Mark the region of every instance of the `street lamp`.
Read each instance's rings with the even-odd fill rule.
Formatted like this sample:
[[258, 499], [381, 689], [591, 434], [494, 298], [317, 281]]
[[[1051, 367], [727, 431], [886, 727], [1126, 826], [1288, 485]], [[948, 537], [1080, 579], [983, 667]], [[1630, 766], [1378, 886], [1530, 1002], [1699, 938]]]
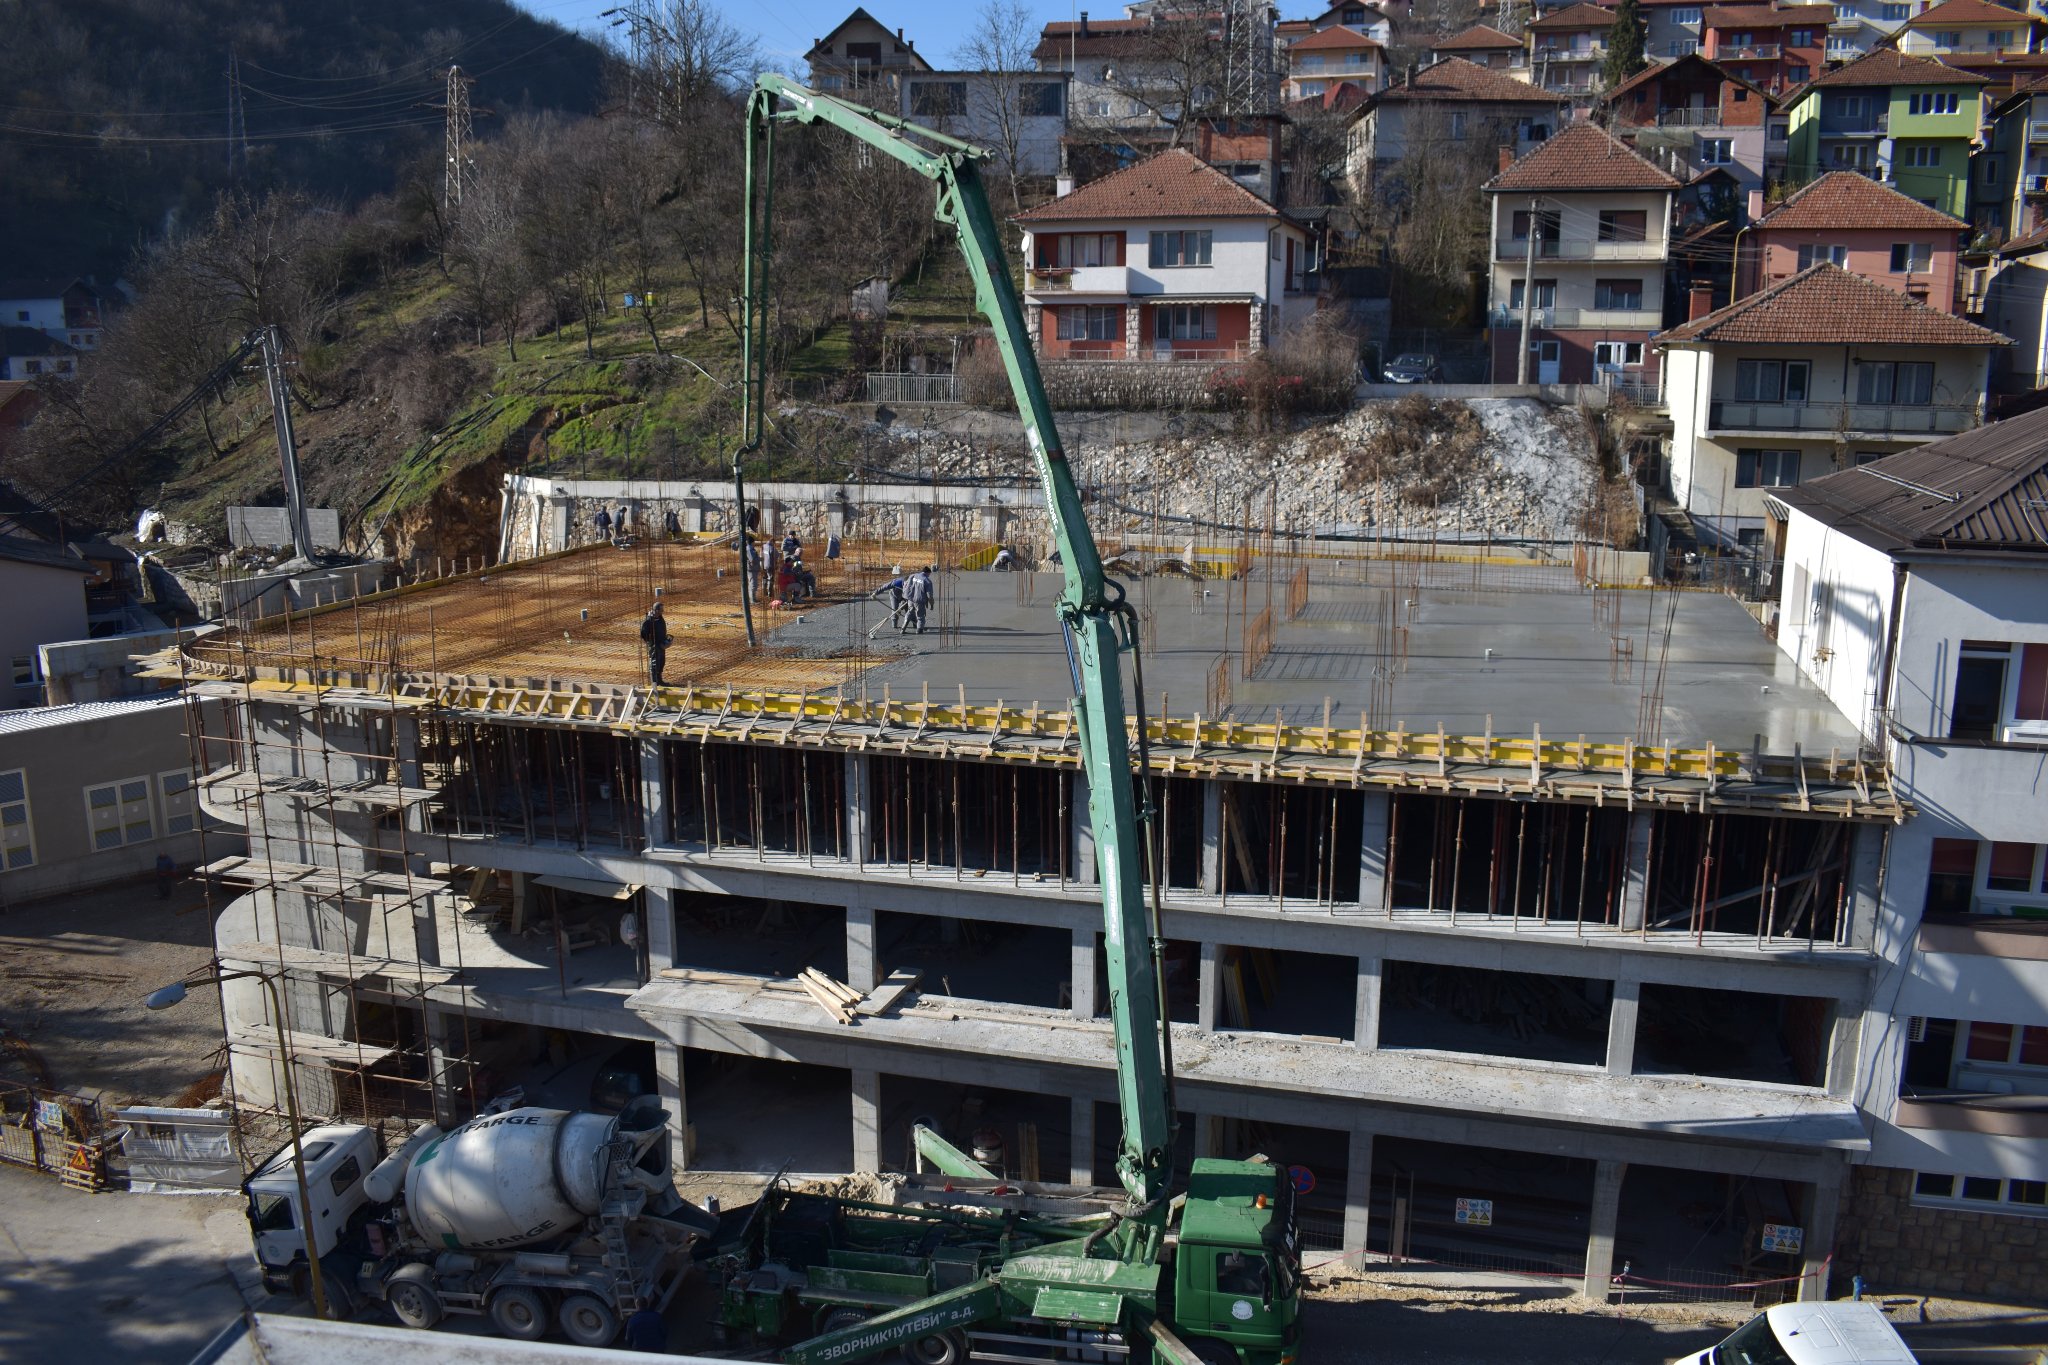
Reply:
[[[291, 1135], [293, 1163], [299, 1198], [298, 1219], [303, 1233], [308, 1261], [310, 1294], [316, 1317], [323, 1319], [330, 1317], [313, 1222], [300, 1136], [301, 1126], [289, 1053], [281, 1045], [279, 1055]], [[189, 987], [197, 985], [221, 985], [230, 981], [252, 978], [261, 981], [269, 994], [281, 1044], [287, 1033], [286, 1016], [273, 976], [257, 970], [221, 971], [216, 965], [190, 978], [172, 983], [152, 992], [143, 1002], [147, 1010], [160, 1011], [174, 1007], [187, 997]]]

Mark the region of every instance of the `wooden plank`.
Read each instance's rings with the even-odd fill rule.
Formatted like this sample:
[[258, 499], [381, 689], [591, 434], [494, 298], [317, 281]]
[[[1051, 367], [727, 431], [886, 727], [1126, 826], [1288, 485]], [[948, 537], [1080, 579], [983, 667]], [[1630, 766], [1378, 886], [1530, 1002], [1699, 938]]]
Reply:
[[846, 1006], [852, 1006], [862, 998], [861, 993], [815, 968], [805, 968], [799, 979], [809, 982]]
[[805, 991], [836, 1024], [851, 1024], [851, 1015], [842, 1001], [812, 980], [807, 973], [796, 978]]
[[856, 1013], [863, 1016], [878, 1016], [893, 1008], [921, 984], [922, 970], [905, 968], [894, 971], [858, 1004]]

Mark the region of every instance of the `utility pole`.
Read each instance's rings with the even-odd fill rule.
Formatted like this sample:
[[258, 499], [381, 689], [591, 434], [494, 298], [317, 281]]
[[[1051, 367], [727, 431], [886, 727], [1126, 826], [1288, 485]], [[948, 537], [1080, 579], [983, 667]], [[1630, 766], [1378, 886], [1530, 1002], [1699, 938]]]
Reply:
[[1529, 231], [1523, 280], [1523, 296], [1520, 324], [1520, 344], [1517, 372], [1517, 385], [1526, 385], [1529, 381], [1529, 354], [1535, 285], [1533, 270], [1540, 240], [1542, 219], [1538, 210], [1541, 200], [1532, 197], [1529, 210]]
[[231, 180], [236, 172], [238, 147], [242, 164], [246, 169], [247, 155], [247, 140], [244, 101], [239, 74], [238, 56], [231, 46], [227, 72], [227, 170]]

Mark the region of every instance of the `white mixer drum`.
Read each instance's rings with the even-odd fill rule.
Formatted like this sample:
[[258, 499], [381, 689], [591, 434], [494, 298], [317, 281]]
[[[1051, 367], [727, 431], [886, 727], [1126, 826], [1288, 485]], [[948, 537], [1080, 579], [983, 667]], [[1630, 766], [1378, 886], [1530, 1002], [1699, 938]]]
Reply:
[[448, 1249], [516, 1248], [549, 1241], [574, 1229], [601, 1207], [608, 1143], [618, 1122], [615, 1116], [526, 1107], [474, 1119], [423, 1147], [408, 1171], [405, 1184], [407, 1213], [421, 1236]]

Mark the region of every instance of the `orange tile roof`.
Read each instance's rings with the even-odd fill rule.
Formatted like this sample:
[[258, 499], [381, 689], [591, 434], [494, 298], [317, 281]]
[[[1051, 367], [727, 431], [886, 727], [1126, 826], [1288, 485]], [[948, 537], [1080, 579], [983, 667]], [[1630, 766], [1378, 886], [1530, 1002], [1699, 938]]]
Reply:
[[1812, 27], [1817, 29], [1826, 27], [1824, 21], [1813, 13], [1810, 7], [1804, 4], [1785, 6], [1762, 4], [1755, 5], [1708, 6], [1703, 11], [1703, 27], [1714, 29], [1732, 27], [1753, 28]]
[[1517, 103], [1555, 106], [1562, 102], [1561, 97], [1497, 70], [1481, 67], [1463, 58], [1451, 57], [1419, 70], [1413, 79], [1378, 92], [1373, 99], [1373, 104], [1412, 101]]
[[1891, 48], [1877, 48], [1856, 60], [1824, 72], [1787, 96], [1787, 107], [1796, 97], [1816, 87], [1858, 87], [1945, 84], [1987, 84], [1984, 77], [1960, 70], [1935, 60], [1904, 55]]
[[1590, 121], [1569, 125], [1498, 174], [1484, 186], [1490, 192], [1542, 191], [1577, 192], [1616, 190], [1667, 190], [1679, 188], [1680, 182]]
[[1988, 0], [1940, 0], [1906, 22], [1906, 27], [1918, 29], [1938, 23], [1962, 26], [1990, 25], [2001, 24], [2012, 26], [2039, 24], [2040, 20], [2031, 15]]
[[1962, 232], [1969, 226], [1961, 220], [1927, 206], [1854, 171], [1832, 171], [1803, 187], [1757, 221], [1755, 229], [1888, 229]]
[[2006, 337], [1927, 305], [1831, 263], [1822, 262], [1735, 303], [1659, 334], [1654, 342], [1910, 346], [1992, 346], [2010, 343]]
[[1431, 50], [1441, 52], [1451, 52], [1469, 50], [1518, 49], [1526, 46], [1521, 39], [1483, 24], [1475, 24], [1458, 34], [1432, 45]]
[[1015, 221], [1026, 223], [1123, 219], [1280, 217], [1276, 207], [1185, 149], [1172, 149], [1110, 174], [1016, 216]]
[[1611, 26], [1615, 18], [1615, 12], [1583, 0], [1531, 22], [1526, 26], [1532, 31], [1574, 30]]
[[1293, 44], [1290, 52], [1304, 52], [1329, 49], [1346, 50], [1365, 48], [1379, 49], [1382, 45], [1361, 31], [1345, 26], [1340, 25], [1321, 30]]

